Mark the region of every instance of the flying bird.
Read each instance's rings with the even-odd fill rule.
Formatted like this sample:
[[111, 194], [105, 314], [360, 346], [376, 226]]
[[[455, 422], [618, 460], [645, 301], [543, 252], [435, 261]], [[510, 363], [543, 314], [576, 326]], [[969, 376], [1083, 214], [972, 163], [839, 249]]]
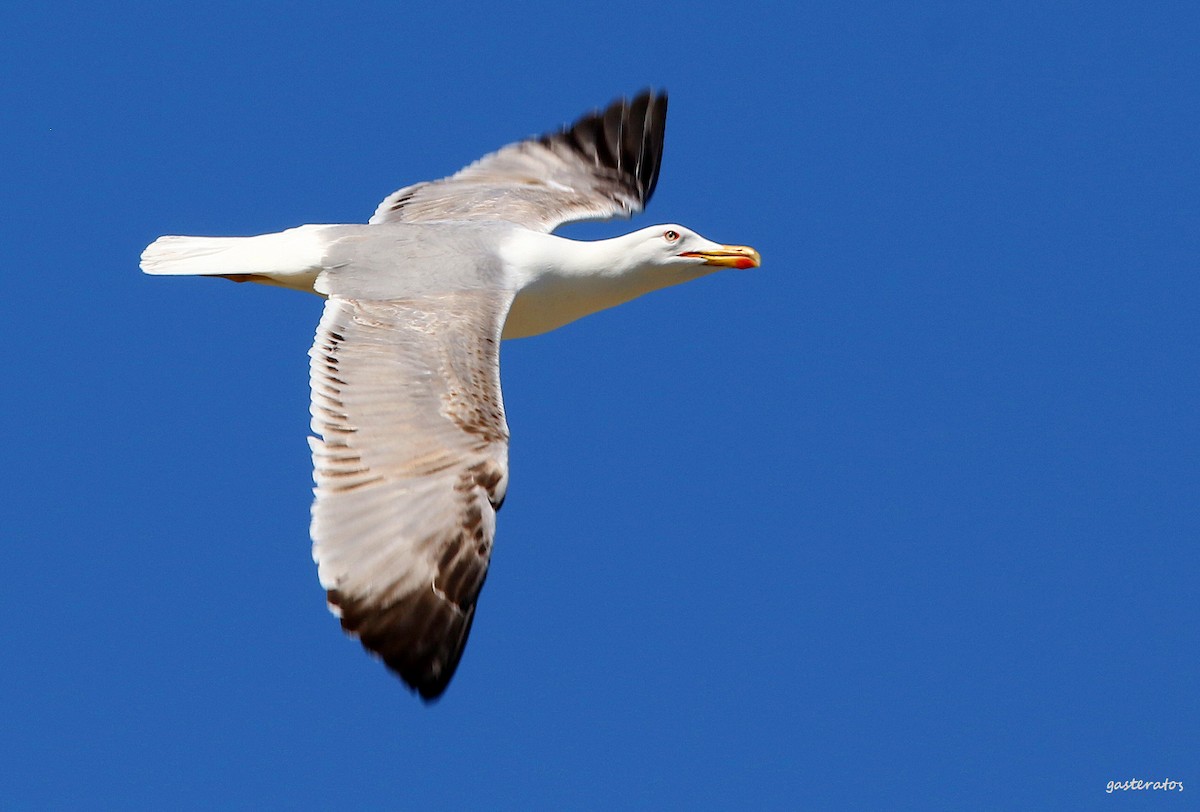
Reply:
[[628, 217], [643, 210], [658, 183], [668, 95], [647, 91], [585, 116], [558, 131], [510, 144], [443, 179], [406, 186], [385, 198], [367, 224], [308, 225], [252, 237], [163, 236], [144, 249], [140, 266], [147, 274], [215, 276], [313, 292], [326, 299], [310, 356], [312, 451], [315, 487], [311, 521], [313, 555], [329, 606], [345, 628], [428, 702], [443, 694], [460, 661], [489, 564], [498, 513], [507, 492], [509, 435], [501, 395], [499, 365], [500, 340], [537, 335], [657, 289], [689, 281], [721, 269], [758, 267], [761, 256], [750, 247], [718, 244], [678, 224], [656, 225], [608, 240], [579, 241], [556, 236], [552, 231], [567, 222]]

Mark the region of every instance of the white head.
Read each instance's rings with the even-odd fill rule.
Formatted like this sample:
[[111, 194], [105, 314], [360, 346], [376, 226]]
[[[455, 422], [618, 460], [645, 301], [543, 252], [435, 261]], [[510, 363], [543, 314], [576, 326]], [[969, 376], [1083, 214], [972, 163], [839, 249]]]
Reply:
[[746, 246], [718, 244], [679, 224], [663, 224], [642, 229], [617, 239], [630, 265], [648, 270], [663, 268], [677, 269], [691, 276], [700, 276], [721, 268], [749, 269], [761, 265], [761, 257], [755, 249]]

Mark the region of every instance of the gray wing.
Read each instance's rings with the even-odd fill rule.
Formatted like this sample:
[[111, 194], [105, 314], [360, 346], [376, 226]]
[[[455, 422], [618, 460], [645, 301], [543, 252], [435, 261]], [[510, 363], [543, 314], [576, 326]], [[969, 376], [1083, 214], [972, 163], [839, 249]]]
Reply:
[[327, 300], [311, 354], [312, 428], [322, 439], [310, 438], [316, 486], [312, 517], [313, 554], [331, 608], [344, 626], [428, 701], [441, 695], [454, 673], [469, 633], [478, 595], [485, 579], [494, 535], [496, 511], [506, 492], [508, 431], [502, 404], [498, 363], [500, 333], [512, 296], [506, 292], [475, 291], [404, 301], [359, 300], [334, 296]]
[[667, 93], [646, 91], [631, 100], [616, 101], [602, 112], [597, 111], [558, 132], [510, 144], [443, 180], [420, 183], [399, 190], [382, 201], [369, 223], [487, 220], [508, 221], [531, 229], [549, 232], [566, 222], [629, 217], [645, 208], [656, 186], [662, 154], [667, 106]]

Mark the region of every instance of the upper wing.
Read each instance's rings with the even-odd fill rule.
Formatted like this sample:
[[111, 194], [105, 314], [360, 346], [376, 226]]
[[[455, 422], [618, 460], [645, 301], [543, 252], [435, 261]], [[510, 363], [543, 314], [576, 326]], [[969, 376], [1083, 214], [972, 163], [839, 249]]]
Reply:
[[603, 112], [589, 114], [563, 130], [508, 145], [444, 179], [405, 187], [384, 199], [369, 223], [422, 222], [444, 220], [503, 220], [548, 233], [567, 221], [628, 217], [642, 210], [654, 191], [661, 161], [667, 106], [667, 93], [646, 91], [631, 100], [616, 101]]
[[327, 300], [311, 353], [312, 429], [324, 439], [310, 438], [316, 486], [312, 517], [313, 554], [332, 609], [344, 626], [427, 700], [440, 696], [453, 675], [469, 633], [477, 597], [485, 579], [494, 535], [496, 511], [506, 492], [508, 431], [501, 398], [498, 362], [499, 336], [512, 296], [503, 292], [475, 291], [407, 301], [358, 300], [334, 296]]

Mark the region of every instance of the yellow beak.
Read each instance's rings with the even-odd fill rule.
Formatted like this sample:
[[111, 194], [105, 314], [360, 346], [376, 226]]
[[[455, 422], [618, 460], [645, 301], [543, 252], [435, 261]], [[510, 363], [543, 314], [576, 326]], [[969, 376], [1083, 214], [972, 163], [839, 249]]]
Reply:
[[761, 266], [761, 258], [758, 251], [748, 246], [726, 245], [716, 250], [706, 251], [684, 252], [679, 256], [697, 257], [702, 258], [706, 265], [744, 269]]

